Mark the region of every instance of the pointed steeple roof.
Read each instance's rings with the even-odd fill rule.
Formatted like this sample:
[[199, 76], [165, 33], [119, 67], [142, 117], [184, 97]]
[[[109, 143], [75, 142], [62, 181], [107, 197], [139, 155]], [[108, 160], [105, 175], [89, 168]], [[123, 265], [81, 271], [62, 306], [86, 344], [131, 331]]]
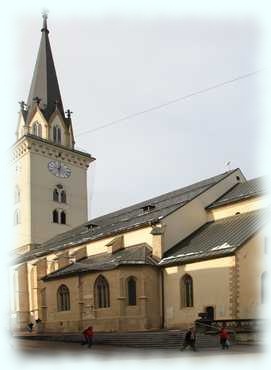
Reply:
[[47, 120], [57, 108], [66, 122], [60, 91], [55, 68], [50, 44], [49, 37], [49, 31], [47, 27], [47, 14], [43, 13], [43, 25], [41, 30], [42, 34], [37, 58], [27, 103], [28, 107], [28, 113], [37, 103]]

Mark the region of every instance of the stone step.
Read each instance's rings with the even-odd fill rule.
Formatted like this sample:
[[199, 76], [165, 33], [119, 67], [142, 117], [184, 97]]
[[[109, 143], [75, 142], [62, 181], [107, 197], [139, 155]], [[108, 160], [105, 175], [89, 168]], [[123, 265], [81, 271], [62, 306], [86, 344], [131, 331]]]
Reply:
[[[123, 347], [138, 348], [155, 348], [159, 349], [168, 348], [180, 348], [183, 342], [185, 332], [175, 331], [161, 331], [159, 332], [137, 332], [115, 333], [110, 333], [100, 332], [94, 333], [94, 338], [93, 340], [94, 344], [100, 344]], [[31, 336], [32, 339], [44, 340], [79, 343], [82, 339], [82, 335], [78, 334], [47, 334], [35, 335]], [[207, 335], [199, 333], [197, 336], [196, 345], [198, 348], [219, 347], [219, 339], [217, 335]], [[29, 334], [23, 338], [30, 338]], [[233, 338], [230, 343], [234, 344]]]

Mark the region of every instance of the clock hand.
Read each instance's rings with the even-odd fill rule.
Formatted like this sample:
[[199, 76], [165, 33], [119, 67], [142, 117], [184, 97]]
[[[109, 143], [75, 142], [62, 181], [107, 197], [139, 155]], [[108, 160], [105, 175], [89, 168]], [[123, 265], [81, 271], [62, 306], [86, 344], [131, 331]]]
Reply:
[[58, 161], [58, 173], [60, 176], [61, 167], [61, 163], [62, 162]]

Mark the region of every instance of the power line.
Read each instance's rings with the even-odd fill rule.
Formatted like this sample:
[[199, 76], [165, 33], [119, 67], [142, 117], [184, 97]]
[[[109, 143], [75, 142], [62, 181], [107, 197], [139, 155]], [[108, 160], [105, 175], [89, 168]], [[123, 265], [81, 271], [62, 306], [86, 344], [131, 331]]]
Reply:
[[228, 85], [237, 81], [245, 79], [253, 76], [264, 70], [260, 69], [243, 75], [240, 75], [230, 80], [224, 81], [208, 87], [177, 98], [168, 101], [162, 104], [154, 106], [150, 108], [130, 114], [116, 120], [114, 120], [105, 124], [86, 131], [81, 132], [76, 136], [80, 136], [98, 131], [121, 122], [150, 112], [176, 103], [180, 101], [188, 99], [194, 96], [199, 95], [218, 88]]

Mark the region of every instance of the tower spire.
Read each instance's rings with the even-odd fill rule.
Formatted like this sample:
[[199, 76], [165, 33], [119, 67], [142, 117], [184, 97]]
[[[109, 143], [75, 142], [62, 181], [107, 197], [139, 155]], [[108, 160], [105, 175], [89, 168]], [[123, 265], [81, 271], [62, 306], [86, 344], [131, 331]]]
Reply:
[[58, 103], [57, 108], [65, 122], [65, 117], [62, 100], [52, 54], [49, 38], [49, 32], [47, 24], [48, 12], [46, 11], [42, 12], [43, 22], [41, 32], [42, 32], [40, 44], [37, 58], [32, 80], [27, 102], [30, 111], [38, 97], [40, 100], [39, 106], [47, 120], [55, 110], [56, 106], [56, 100]]

